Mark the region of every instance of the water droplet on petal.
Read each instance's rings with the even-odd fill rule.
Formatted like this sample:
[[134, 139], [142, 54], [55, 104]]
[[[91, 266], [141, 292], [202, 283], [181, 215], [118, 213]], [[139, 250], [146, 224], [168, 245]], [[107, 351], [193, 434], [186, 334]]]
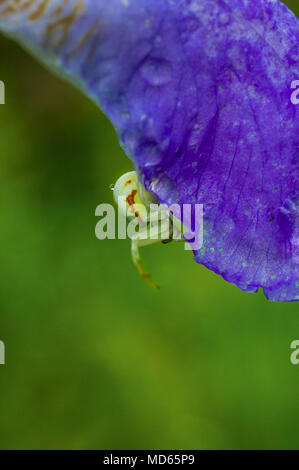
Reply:
[[230, 15], [226, 13], [221, 13], [219, 16], [219, 20], [222, 25], [227, 25], [230, 21]]
[[162, 86], [168, 84], [172, 77], [172, 68], [171, 63], [163, 59], [158, 59], [150, 58], [141, 66], [141, 74], [144, 80], [152, 86]]
[[173, 182], [167, 175], [163, 174], [156, 179], [152, 181], [149, 187], [150, 191], [157, 195], [158, 199], [162, 202], [169, 205], [173, 204], [180, 200], [180, 196], [178, 190]]

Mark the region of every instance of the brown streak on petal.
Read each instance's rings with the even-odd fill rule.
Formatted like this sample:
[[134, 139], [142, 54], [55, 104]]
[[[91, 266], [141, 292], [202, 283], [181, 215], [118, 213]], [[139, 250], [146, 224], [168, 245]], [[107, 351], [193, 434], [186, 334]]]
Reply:
[[63, 0], [63, 5], [58, 6], [51, 14], [50, 16], [52, 17], [55, 16], [60, 15], [63, 11], [68, 2], [68, 0]]
[[14, 14], [16, 14], [18, 10], [18, 4], [17, 0], [12, 0], [0, 13], [0, 17], [3, 16], [8, 16]]
[[49, 39], [51, 44], [51, 35], [58, 29], [56, 28], [62, 27], [63, 31], [60, 39], [56, 43], [52, 43], [52, 47], [59, 48], [65, 43], [68, 37], [71, 28], [77, 19], [79, 13], [84, 11], [84, 6], [82, 0], [78, 0], [73, 8], [72, 12], [63, 17], [56, 20], [49, 24], [46, 30], [46, 35]]
[[[30, 22], [31, 21], [34, 22], [41, 18], [45, 12], [49, 3], [49, 0], [42, 0], [37, 9], [33, 12], [32, 12], [28, 18]], [[31, 1], [29, 0], [28, 4], [29, 3], [32, 3], [32, 0]]]
[[94, 24], [93, 24], [81, 38], [78, 42], [76, 46], [68, 53], [68, 56], [72, 56], [79, 52], [80, 50], [84, 45], [90, 38], [93, 34], [100, 26], [101, 20], [99, 20]]
[[32, 4], [36, 1], [34, 0], [28, 0], [22, 4], [19, 8], [19, 11], [24, 11], [32, 6]]
[[88, 64], [96, 52], [98, 47], [98, 45], [102, 38], [103, 32], [101, 29], [99, 32], [97, 32], [93, 40], [88, 54], [84, 62], [86, 64]]

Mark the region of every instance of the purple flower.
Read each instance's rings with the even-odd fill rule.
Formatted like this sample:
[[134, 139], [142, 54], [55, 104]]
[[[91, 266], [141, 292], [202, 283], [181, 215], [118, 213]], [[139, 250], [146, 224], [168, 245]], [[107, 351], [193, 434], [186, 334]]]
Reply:
[[165, 203], [199, 203], [204, 205], [204, 247], [195, 253], [195, 259], [245, 291], [256, 292], [261, 286], [269, 300], [286, 301], [299, 300], [298, 260], [299, 256], [298, 200], [299, 105], [294, 104], [292, 84], [299, 79], [299, 21], [279, 0], [36, 0], [28, 1], [0, 0], [0, 29], [18, 38], [48, 63], [62, 71], [99, 104], [115, 125], [120, 140], [142, 178], [145, 187]]

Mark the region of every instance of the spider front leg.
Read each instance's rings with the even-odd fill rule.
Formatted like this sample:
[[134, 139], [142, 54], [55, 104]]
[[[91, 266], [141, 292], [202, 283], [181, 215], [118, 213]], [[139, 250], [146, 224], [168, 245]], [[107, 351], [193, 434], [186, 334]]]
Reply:
[[145, 226], [131, 238], [131, 253], [133, 262], [139, 273], [149, 285], [159, 290], [159, 286], [152, 280], [152, 277], [143, 267], [139, 249], [140, 248], [160, 242], [165, 243], [172, 241], [173, 237], [173, 226], [172, 217], [169, 211], [164, 209], [158, 209], [155, 211], [150, 213], [150, 220], [146, 226]]
[[146, 271], [143, 266], [139, 250], [140, 247], [146, 246], [143, 240], [136, 239], [131, 241], [131, 254], [133, 263], [135, 266], [137, 270], [144, 280], [151, 286], [156, 289], [160, 288], [158, 284], [153, 281], [152, 278], [151, 274]]
[[120, 212], [125, 217], [130, 221], [128, 228], [128, 234], [131, 240], [131, 254], [133, 263], [140, 274], [147, 283], [156, 289], [160, 287], [152, 280], [152, 276], [144, 269], [139, 251], [140, 248], [154, 244], [159, 242], [168, 243], [174, 238], [178, 240], [178, 230], [174, 222], [174, 218], [168, 209], [159, 204], [158, 200], [152, 193], [148, 193], [145, 189], [139, 182], [136, 172], [129, 172], [122, 176], [117, 182], [114, 187], [114, 198]]

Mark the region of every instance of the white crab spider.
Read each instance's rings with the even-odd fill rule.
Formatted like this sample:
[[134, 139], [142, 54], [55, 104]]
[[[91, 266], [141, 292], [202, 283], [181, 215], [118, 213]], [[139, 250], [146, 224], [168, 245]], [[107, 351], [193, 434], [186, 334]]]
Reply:
[[174, 218], [170, 212], [165, 206], [161, 205], [155, 196], [147, 191], [140, 183], [136, 172], [132, 171], [125, 174], [119, 178], [113, 188], [114, 199], [121, 214], [130, 221], [135, 221], [135, 226], [138, 225], [139, 230], [134, 232], [131, 236], [131, 252], [133, 263], [142, 277], [151, 285], [156, 288], [160, 287], [152, 281], [151, 276], [142, 266], [139, 248], [159, 242], [167, 243], [173, 239], [180, 240], [182, 239], [178, 232], [181, 234], [181, 230], [174, 222]]

